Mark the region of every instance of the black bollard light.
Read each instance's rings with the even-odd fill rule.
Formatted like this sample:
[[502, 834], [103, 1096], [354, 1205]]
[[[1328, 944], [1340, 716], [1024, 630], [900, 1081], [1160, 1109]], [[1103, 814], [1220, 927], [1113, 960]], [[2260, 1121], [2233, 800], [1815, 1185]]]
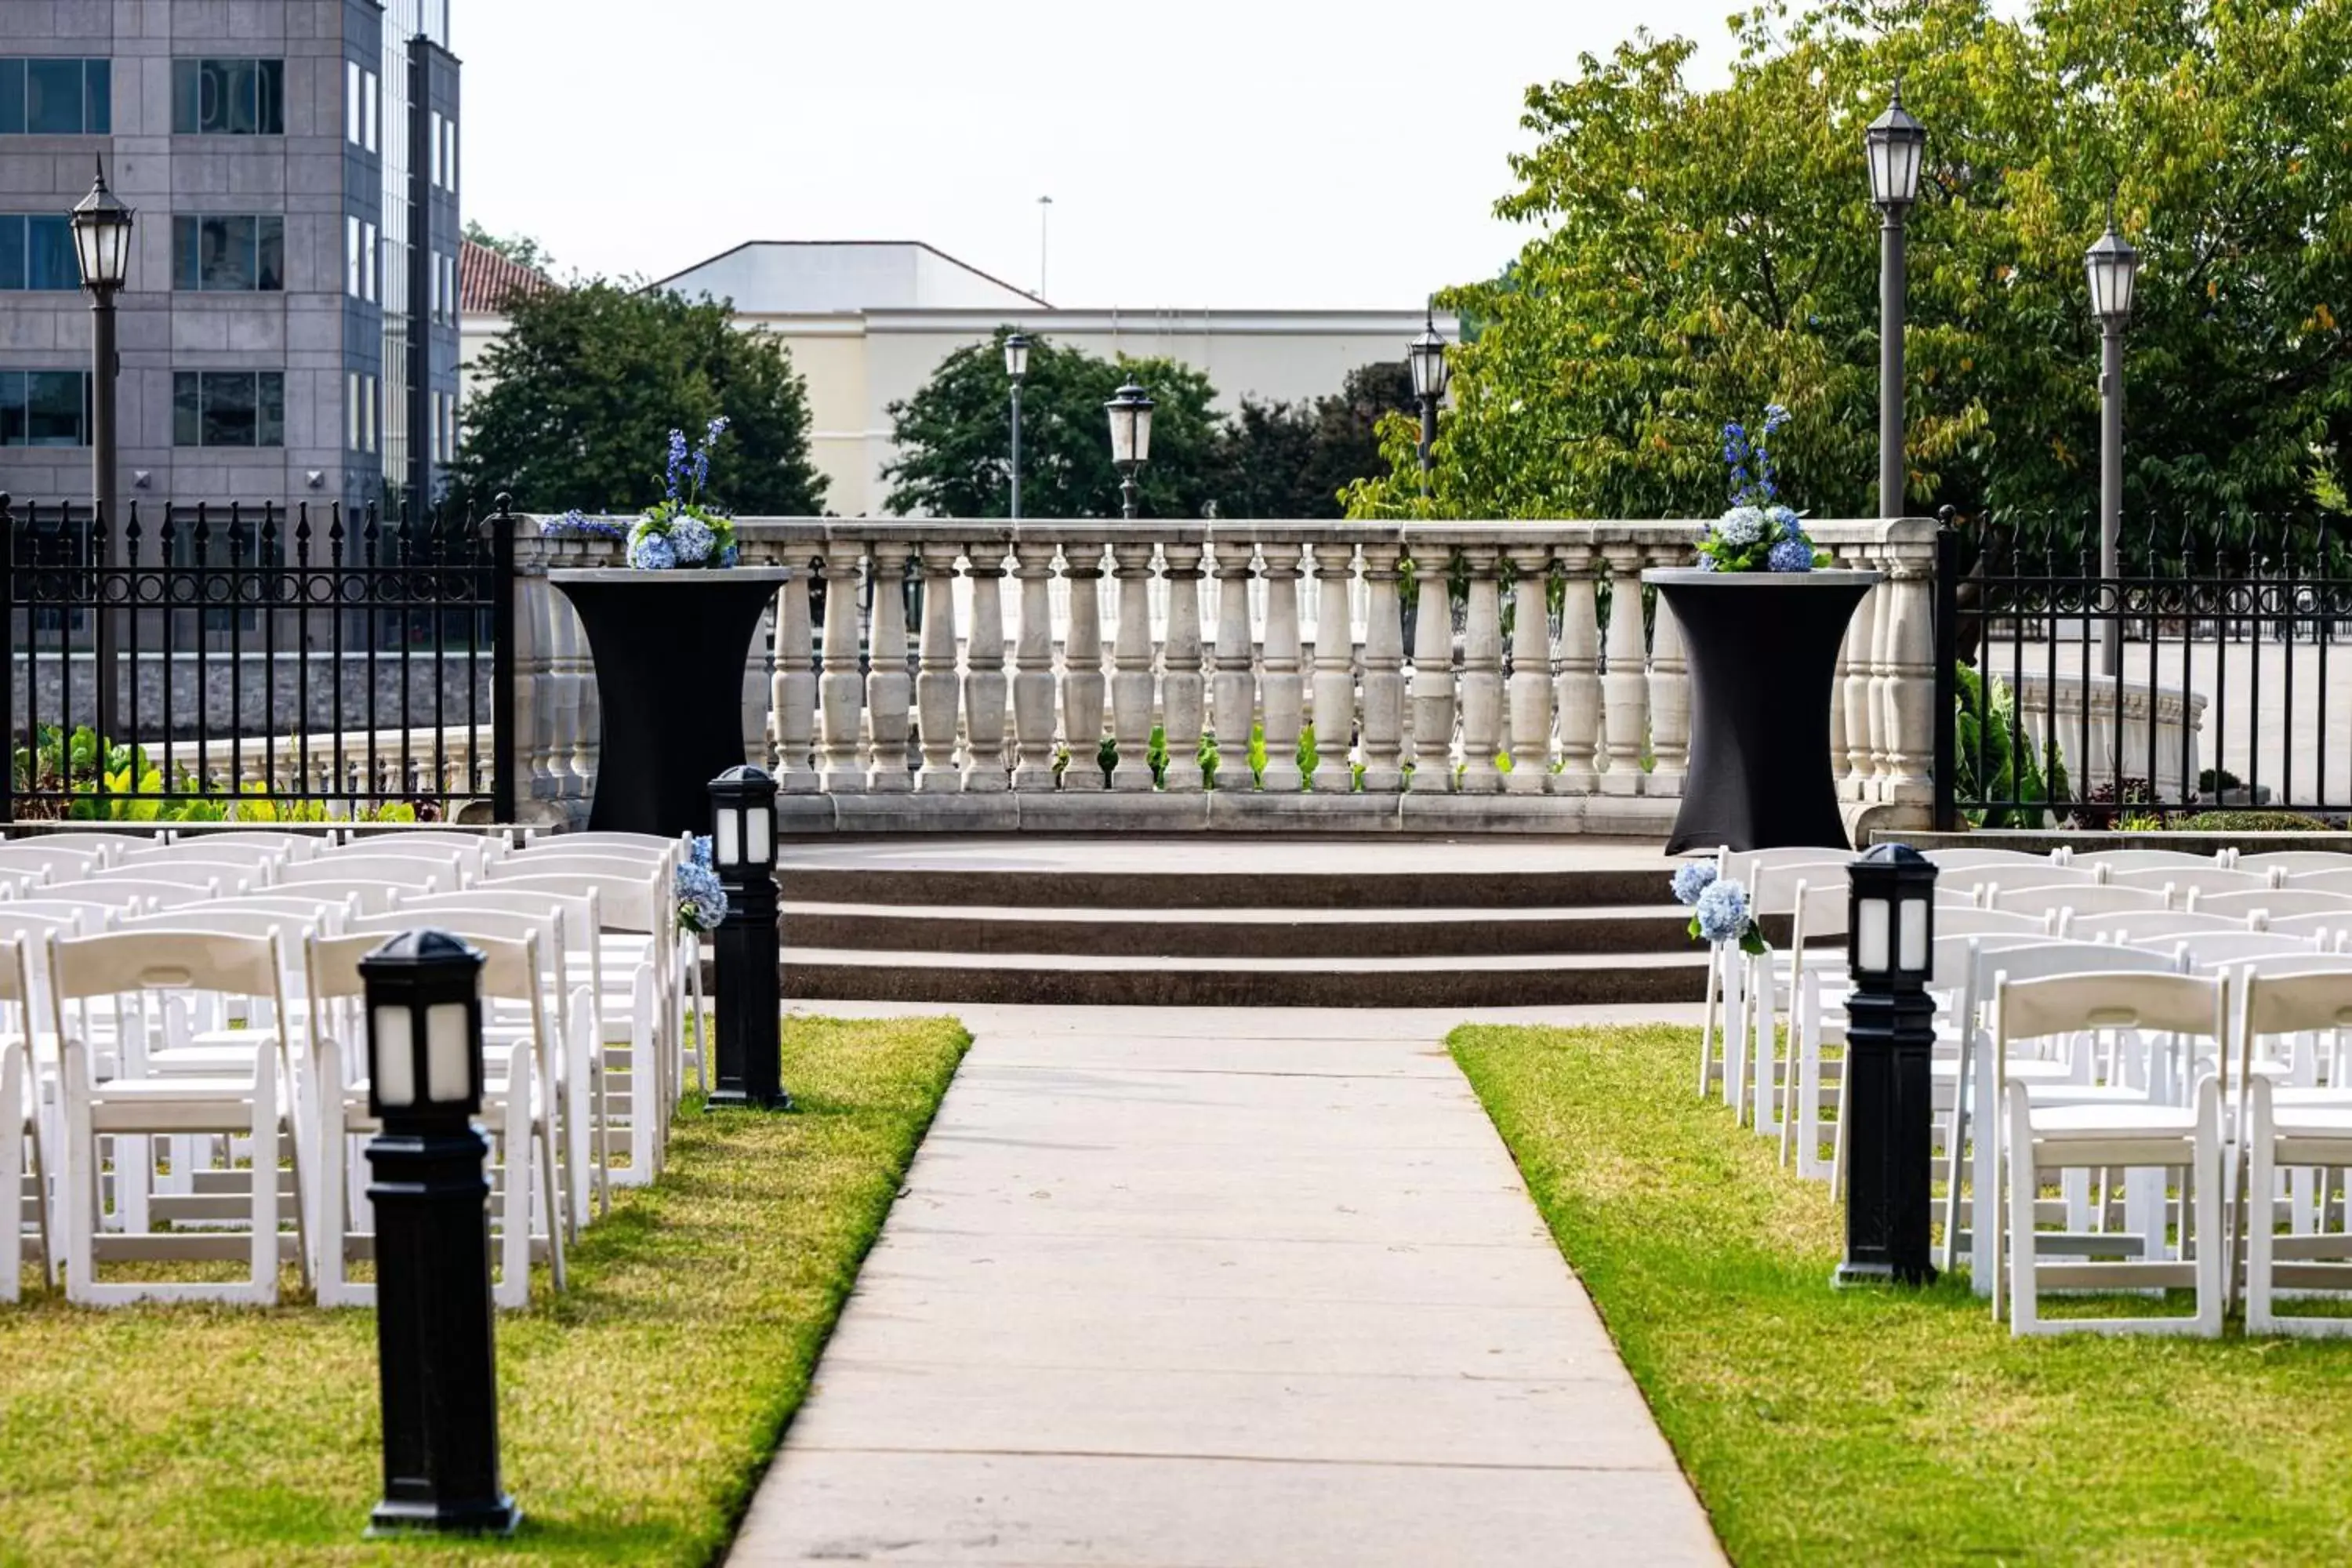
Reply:
[[483, 1054], [478, 979], [484, 955], [447, 932], [427, 930], [400, 934], [360, 962], [366, 992], [371, 1110], [381, 1128], [367, 1146], [374, 1217], [384, 1491], [371, 1518], [370, 1535], [413, 1532], [508, 1535], [520, 1523], [520, 1510], [502, 1489], [498, 1433], [486, 1162], [490, 1145], [474, 1121], [481, 1104]]
[[716, 1080], [707, 1109], [790, 1110], [793, 1102], [780, 1083], [781, 950], [775, 866], [776, 782], [765, 770], [746, 764], [730, 769], [709, 785], [713, 805], [712, 865], [727, 894], [728, 910], [713, 935]]
[[1882, 843], [1851, 864], [1849, 942], [1852, 989], [1846, 1003], [1847, 1145], [1846, 1250], [1834, 1282], [1925, 1284], [1935, 1279], [1929, 1247], [1934, 1003], [1927, 989], [1933, 965], [1936, 866], [1907, 846]]

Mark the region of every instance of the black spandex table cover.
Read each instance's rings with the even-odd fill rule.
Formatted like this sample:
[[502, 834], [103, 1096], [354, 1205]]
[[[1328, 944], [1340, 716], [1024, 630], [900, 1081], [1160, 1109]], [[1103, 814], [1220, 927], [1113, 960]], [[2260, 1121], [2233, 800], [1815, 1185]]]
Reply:
[[1669, 856], [1725, 847], [1738, 850], [1787, 847], [1850, 847], [1837, 801], [1829, 752], [1832, 690], [1837, 658], [1852, 614], [1882, 574], [1858, 570], [1819, 570], [1807, 574], [1723, 574], [1687, 569], [1660, 569], [1643, 573], [1676, 619], [1686, 648], [1691, 686], [1691, 740], [1682, 802], [1666, 851]]
[[718, 774], [744, 762], [742, 689], [749, 647], [762, 613], [790, 574], [781, 567], [725, 570], [578, 569], [551, 571], [548, 581], [570, 600], [586, 629], [598, 687], [601, 746], [590, 828], [674, 835], [709, 830], [709, 783]]

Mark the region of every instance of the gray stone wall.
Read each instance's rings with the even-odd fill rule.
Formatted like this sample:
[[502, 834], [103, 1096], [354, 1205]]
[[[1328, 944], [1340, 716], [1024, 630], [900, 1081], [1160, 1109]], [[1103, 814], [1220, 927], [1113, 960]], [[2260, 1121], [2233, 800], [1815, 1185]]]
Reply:
[[[430, 658], [413, 657], [404, 671], [398, 655], [380, 653], [373, 670], [362, 657], [349, 657], [341, 670], [321, 656], [304, 662], [290, 653], [213, 654], [200, 659], [192, 653], [121, 660], [121, 686], [127, 697], [135, 683], [139, 739], [163, 739], [166, 688], [171, 700], [170, 738], [183, 740], [343, 731], [491, 723], [494, 685], [492, 658], [486, 648], [471, 672], [460, 657], [437, 666]], [[29, 722], [58, 723], [70, 686], [72, 722], [90, 725], [96, 717], [94, 655], [76, 652], [68, 661], [47, 652], [34, 661], [30, 684], [22, 656], [16, 666], [13, 706], [16, 734]], [[404, 721], [401, 705], [404, 686], [409, 705]]]

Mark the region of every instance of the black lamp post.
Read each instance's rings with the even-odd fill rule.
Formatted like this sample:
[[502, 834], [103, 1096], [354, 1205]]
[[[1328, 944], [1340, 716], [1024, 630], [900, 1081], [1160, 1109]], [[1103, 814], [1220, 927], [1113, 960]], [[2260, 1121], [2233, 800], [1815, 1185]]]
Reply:
[[781, 992], [775, 820], [776, 781], [759, 766], [742, 765], [729, 769], [709, 784], [713, 811], [712, 865], [727, 894], [728, 911], [713, 935], [716, 1082], [706, 1109], [790, 1110], [793, 1102], [781, 1085], [780, 1037]]
[[1003, 342], [1004, 363], [1010, 384], [1011, 451], [1010, 490], [1010, 517], [1017, 521], [1021, 516], [1021, 459], [1022, 395], [1031, 342], [1024, 334], [1016, 331], [1008, 335]]
[[1433, 326], [1433, 308], [1425, 309], [1425, 331], [1409, 345], [1409, 365], [1413, 391], [1421, 415], [1421, 437], [1418, 447], [1422, 492], [1424, 500], [1430, 493], [1439, 405], [1445, 392], [1451, 373], [1445, 356], [1445, 342]]
[[1904, 515], [1906, 496], [1904, 344], [1906, 310], [1906, 217], [1917, 195], [1927, 132], [1902, 106], [1898, 81], [1887, 110], [1866, 129], [1865, 137], [1873, 198], [1882, 214], [1881, 314], [1880, 515], [1888, 519]]
[[375, 1226], [384, 1492], [371, 1517], [370, 1532], [511, 1533], [521, 1514], [500, 1483], [485, 1163], [490, 1147], [474, 1120], [481, 1103], [483, 1057], [478, 978], [484, 955], [450, 934], [426, 929], [398, 935], [360, 963], [366, 991], [371, 1110], [381, 1128], [367, 1146]]
[[1882, 843], [1851, 864], [1849, 938], [1852, 988], [1847, 1000], [1847, 1178], [1846, 1252], [1835, 1282], [1924, 1284], [1935, 1278], [1929, 1257], [1932, 1093], [1931, 1070], [1935, 1005], [1927, 989], [1933, 965], [1936, 866], [1907, 846]]
[[1122, 517], [1131, 520], [1138, 516], [1137, 472], [1149, 461], [1153, 402], [1139, 384], [1129, 380], [1105, 405], [1109, 420], [1113, 462], [1121, 473]]
[[[2100, 563], [2101, 577], [2114, 579], [2119, 572], [2119, 533], [2123, 498], [2123, 359], [2125, 329], [2128, 320], [2140, 255], [2116, 230], [2111, 197], [2105, 233], [2088, 248], [2086, 262], [2093, 313], [2102, 331]], [[2103, 672], [2112, 675], [2119, 669], [2121, 623], [2112, 616], [2101, 625]]]
[[103, 571], [111, 562], [111, 531], [120, 526], [117, 467], [117, 384], [119, 370], [115, 299], [127, 281], [133, 212], [107, 187], [101, 160], [91, 190], [72, 211], [70, 222], [82, 283], [91, 296], [93, 369], [91, 429], [94, 517], [92, 531], [93, 561], [101, 573], [96, 583], [97, 729], [102, 743], [132, 740], [121, 728], [117, 710], [117, 630]]

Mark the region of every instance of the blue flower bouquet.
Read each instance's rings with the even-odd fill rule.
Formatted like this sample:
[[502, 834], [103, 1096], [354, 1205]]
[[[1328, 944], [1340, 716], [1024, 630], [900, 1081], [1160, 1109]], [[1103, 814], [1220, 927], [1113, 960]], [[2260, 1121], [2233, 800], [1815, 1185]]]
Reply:
[[668, 435], [665, 499], [646, 510], [628, 531], [627, 563], [637, 569], [726, 568], [736, 565], [740, 553], [732, 520], [700, 499], [708, 479], [712, 451], [730, 423], [723, 416], [709, 422], [704, 442], [689, 450], [684, 433], [674, 428]]
[[675, 879], [677, 925], [681, 931], [705, 934], [716, 929], [729, 912], [729, 900], [711, 863], [711, 842], [708, 835], [696, 837], [691, 857], [678, 866]]
[[1687, 930], [1691, 939], [1714, 944], [1737, 943], [1743, 952], [1760, 955], [1770, 951], [1759, 923], [1754, 919], [1749, 897], [1742, 883], [1720, 878], [1714, 863], [1696, 860], [1678, 868], [1671, 881], [1675, 901], [1694, 910]]
[[1723, 426], [1723, 458], [1729, 473], [1731, 506], [1706, 531], [1697, 545], [1699, 569], [1722, 572], [1804, 573], [1830, 563], [1829, 552], [1817, 549], [1803, 530], [1801, 516], [1780, 500], [1776, 461], [1770, 449], [1772, 439], [1790, 418], [1783, 405], [1768, 404], [1761, 426], [1753, 432], [1736, 420]]

